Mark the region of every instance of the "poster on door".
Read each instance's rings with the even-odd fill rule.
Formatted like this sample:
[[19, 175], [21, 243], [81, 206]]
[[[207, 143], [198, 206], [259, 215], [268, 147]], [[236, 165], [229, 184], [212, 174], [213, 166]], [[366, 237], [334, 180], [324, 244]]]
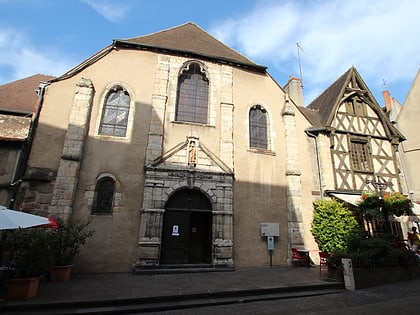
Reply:
[[173, 225], [172, 230], [172, 236], [179, 236], [179, 226], [177, 225]]

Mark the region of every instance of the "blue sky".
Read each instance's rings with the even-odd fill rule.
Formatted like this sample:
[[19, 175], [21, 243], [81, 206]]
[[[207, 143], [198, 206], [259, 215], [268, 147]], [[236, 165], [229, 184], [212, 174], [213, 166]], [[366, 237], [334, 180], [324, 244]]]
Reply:
[[379, 103], [383, 104], [382, 92], [386, 87], [396, 99], [403, 102], [419, 68], [420, 62], [420, 41], [418, 35], [420, 28], [420, 1], [404, 0], [354, 0], [350, 1], [332, 0], [244, 0], [237, 1], [154, 0], [0, 0], [0, 85], [38, 73], [59, 76], [111, 43], [113, 39], [119, 39], [145, 35], [192, 21], [214, 36], [255, 62], [268, 67], [269, 72], [282, 87], [291, 75], [300, 77], [297, 42], [301, 48], [299, 52], [304, 88], [305, 104], [309, 103], [350, 67], [355, 66]]

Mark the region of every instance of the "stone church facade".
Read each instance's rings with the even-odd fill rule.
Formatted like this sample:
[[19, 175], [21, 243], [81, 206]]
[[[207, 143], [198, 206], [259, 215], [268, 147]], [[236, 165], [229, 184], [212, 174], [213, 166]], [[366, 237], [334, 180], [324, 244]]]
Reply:
[[[29, 205], [36, 205], [50, 215], [68, 220], [91, 220], [96, 233], [83, 249], [76, 263], [76, 270], [83, 272], [115, 272], [143, 268], [172, 266], [221, 267], [245, 267], [270, 265], [287, 265], [290, 261], [290, 247], [317, 248], [310, 232], [313, 199], [320, 197], [313, 140], [303, 131], [312, 125], [298, 108], [289, 92], [294, 83], [284, 89], [275, 82], [264, 67], [256, 64], [218, 41], [192, 22], [150, 35], [116, 41], [63, 75], [40, 87], [39, 105], [41, 110], [26, 172], [21, 182], [15, 205], [26, 210]], [[275, 246], [271, 258], [262, 226], [273, 226]]]

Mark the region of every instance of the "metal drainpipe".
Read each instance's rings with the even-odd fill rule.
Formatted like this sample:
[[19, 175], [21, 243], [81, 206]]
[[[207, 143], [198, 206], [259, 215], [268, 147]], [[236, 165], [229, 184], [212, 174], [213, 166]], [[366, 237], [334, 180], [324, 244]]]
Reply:
[[305, 132], [308, 136], [314, 139], [315, 147], [316, 151], [317, 169], [319, 181], [319, 186], [321, 198], [323, 198], [324, 197], [322, 177], [321, 170], [320, 158], [319, 153], [319, 147], [317, 137], [313, 132], [318, 131], [323, 131], [326, 129], [324, 128], [319, 128], [315, 129], [306, 129]]
[[34, 115], [32, 121], [28, 135], [27, 145], [24, 156], [22, 160], [23, 167], [17, 179], [15, 176], [13, 183], [9, 186], [13, 186], [13, 193], [9, 204], [9, 208], [13, 209], [16, 200], [16, 196], [20, 188], [23, 176], [24, 176], [32, 147], [33, 141], [37, 127], [44, 96], [45, 92], [45, 88], [48, 84], [48, 82], [40, 82], [38, 90], [36, 92], [38, 96], [37, 107]]

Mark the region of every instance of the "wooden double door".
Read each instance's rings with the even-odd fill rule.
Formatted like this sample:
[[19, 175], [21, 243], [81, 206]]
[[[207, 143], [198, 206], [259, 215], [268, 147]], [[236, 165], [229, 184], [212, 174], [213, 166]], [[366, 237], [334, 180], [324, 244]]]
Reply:
[[167, 202], [164, 215], [160, 259], [160, 264], [210, 264], [212, 261], [212, 207], [210, 202], [206, 196], [198, 190], [190, 189], [185, 189], [175, 193]]

